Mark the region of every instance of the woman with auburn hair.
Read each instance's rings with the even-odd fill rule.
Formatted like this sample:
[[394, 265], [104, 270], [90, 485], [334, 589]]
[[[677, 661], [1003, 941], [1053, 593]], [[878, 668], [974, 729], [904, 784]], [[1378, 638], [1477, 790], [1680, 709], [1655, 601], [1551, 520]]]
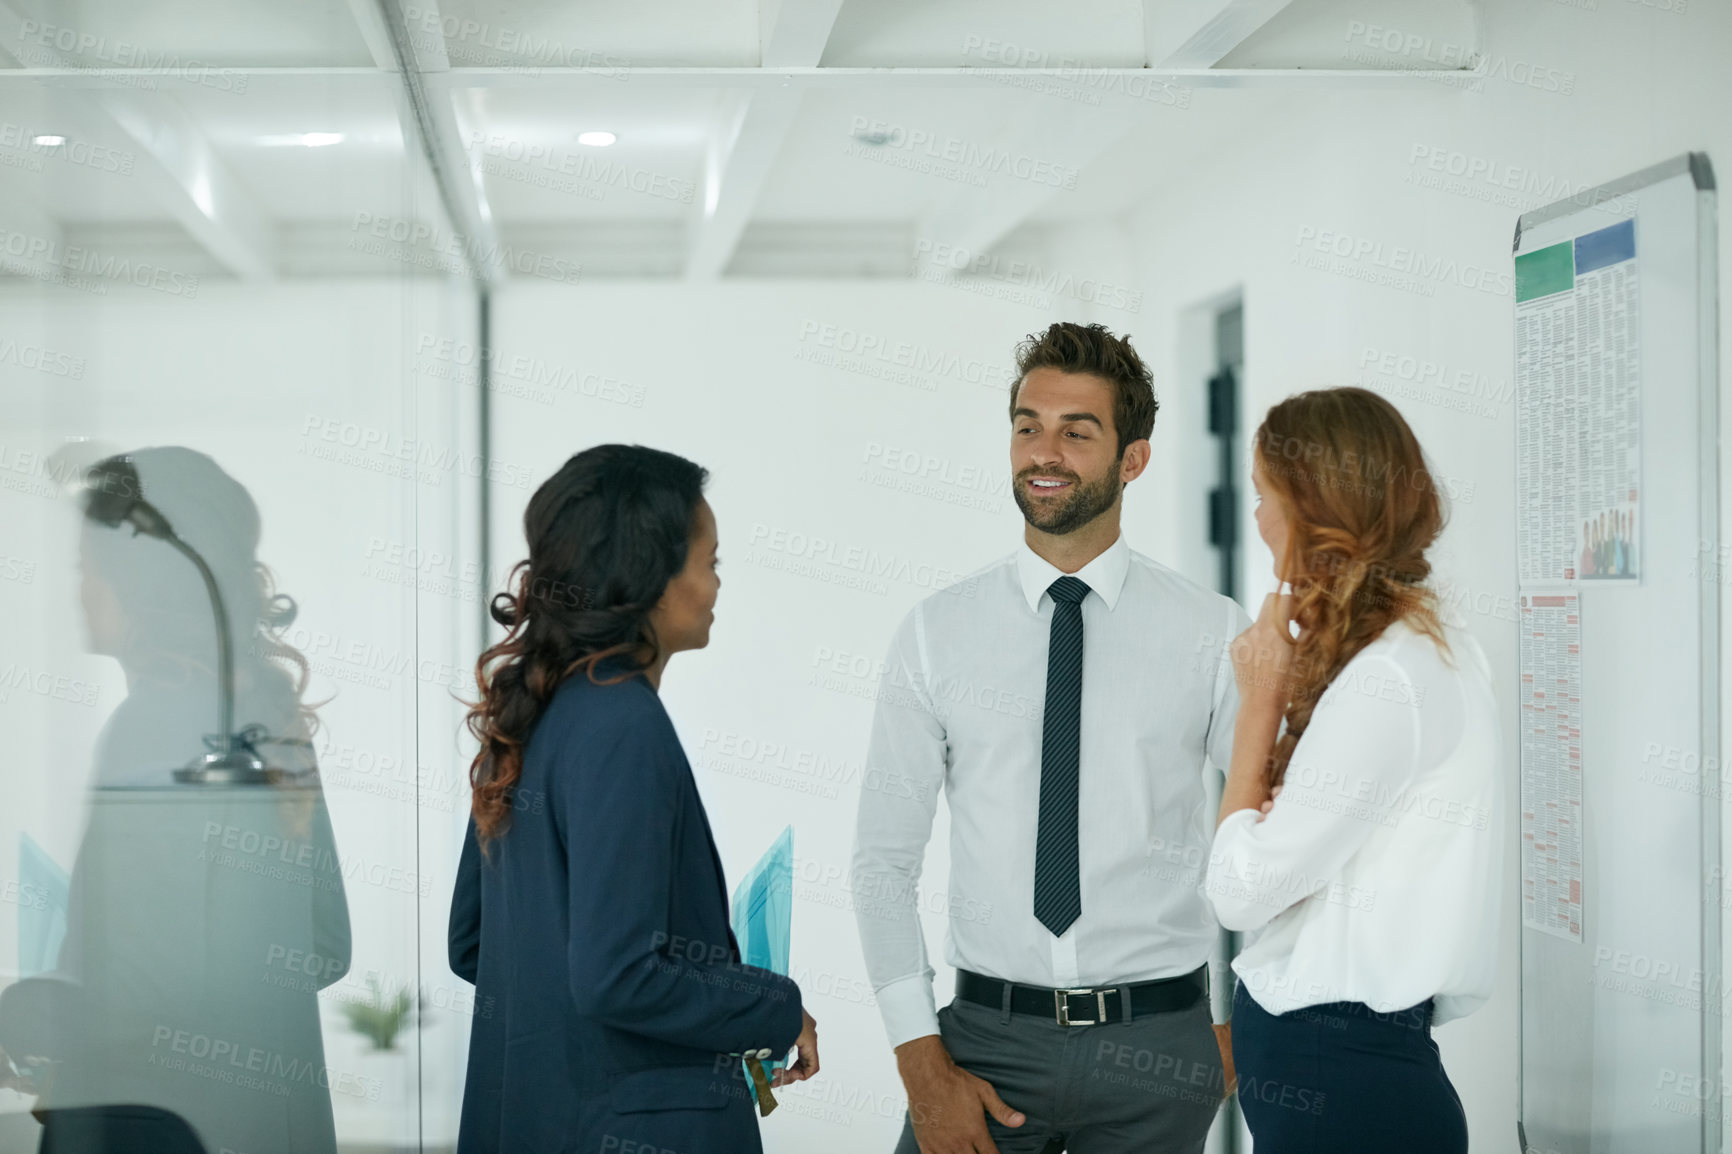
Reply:
[[457, 1149], [462, 1152], [654, 1150], [756, 1152], [762, 1149], [742, 1063], [783, 1057], [797, 1043], [799, 1059], [772, 1082], [801, 1081], [818, 1071], [815, 1027], [792, 980], [742, 963], [731, 932], [723, 874], [690, 767], [657, 692], [671, 654], [707, 646], [719, 586], [716, 521], [702, 494], [706, 471], [679, 456], [638, 446], [602, 445], [576, 454], [533, 494], [524, 517], [530, 556], [513, 570], [514, 590], [495, 597], [491, 614], [510, 632], [477, 662], [480, 696], [468, 724], [481, 745], [471, 769], [472, 812], [453, 899], [449, 936], [451, 969], [478, 987]]
[[1488, 1000], [1494, 983], [1501, 888], [1503, 762], [1491, 674], [1481, 647], [1458, 623], [1441, 621], [1425, 554], [1445, 523], [1439, 493], [1412, 431], [1389, 401], [1361, 388], [1301, 392], [1271, 408], [1252, 447], [1258, 529], [1275, 558], [1275, 576], [1292, 591], [1268, 595], [1257, 622], [1232, 644], [1232, 659], [1241, 697], [1231, 762], [1205, 887], [1223, 927], [1255, 934], [1237, 958], [1232, 1037], [1239, 1098], [1259, 1154], [1399, 1150], [1406, 1154], [1461, 1154], [1469, 1148], [1465, 1116], [1431, 1037], [1430, 1026], [1469, 1014]]

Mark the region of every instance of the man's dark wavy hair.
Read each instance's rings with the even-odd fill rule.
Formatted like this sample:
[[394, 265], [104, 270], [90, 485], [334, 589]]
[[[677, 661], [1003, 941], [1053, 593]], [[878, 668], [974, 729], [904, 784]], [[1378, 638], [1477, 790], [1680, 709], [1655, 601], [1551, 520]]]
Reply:
[[1013, 422], [1021, 385], [1030, 371], [1047, 366], [1066, 373], [1094, 375], [1106, 381], [1114, 390], [1114, 419], [1120, 457], [1132, 442], [1150, 437], [1159, 405], [1154, 393], [1152, 374], [1132, 346], [1128, 337], [1116, 337], [1101, 324], [1082, 325], [1069, 322], [1056, 322], [1043, 333], [1031, 334], [1019, 345], [1016, 353], [1017, 379], [1010, 392], [1010, 411]]

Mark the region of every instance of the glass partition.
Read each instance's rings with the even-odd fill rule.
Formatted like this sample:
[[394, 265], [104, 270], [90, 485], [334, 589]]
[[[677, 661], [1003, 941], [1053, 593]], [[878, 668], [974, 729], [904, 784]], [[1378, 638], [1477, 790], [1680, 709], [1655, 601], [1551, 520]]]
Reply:
[[36, 1150], [45, 1124], [63, 1140], [132, 1141], [131, 1149], [271, 1152], [450, 1148], [472, 993], [445, 970], [442, 940], [455, 840], [466, 807], [457, 697], [468, 693], [483, 580], [475, 561], [478, 382], [429, 354], [474, 340], [481, 281], [452, 236], [406, 88], [348, 9], [180, 7], [94, 5], [0, 27], [0, 143], [0, 620], [0, 725], [9, 736], [0, 785], [0, 1045], [12, 1063], [0, 1096], [0, 1150]]

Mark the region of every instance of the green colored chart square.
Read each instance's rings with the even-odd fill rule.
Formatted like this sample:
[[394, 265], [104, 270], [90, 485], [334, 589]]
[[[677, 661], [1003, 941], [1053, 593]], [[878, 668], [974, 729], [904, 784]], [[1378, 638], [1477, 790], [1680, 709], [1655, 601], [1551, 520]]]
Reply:
[[1574, 244], [1566, 241], [1515, 257], [1515, 275], [1516, 299], [1518, 303], [1574, 289]]

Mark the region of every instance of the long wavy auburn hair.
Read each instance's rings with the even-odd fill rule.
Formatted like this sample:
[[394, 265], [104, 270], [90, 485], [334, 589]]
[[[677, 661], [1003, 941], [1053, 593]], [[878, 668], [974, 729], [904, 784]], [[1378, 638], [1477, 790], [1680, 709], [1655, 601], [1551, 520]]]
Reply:
[[[481, 698], [468, 709], [467, 726], [480, 745], [470, 769], [472, 813], [482, 849], [507, 832], [527, 743], [561, 683], [581, 671], [597, 684], [617, 684], [656, 662], [661, 650], [649, 616], [670, 582], [683, 568], [708, 471], [677, 455], [640, 446], [606, 444], [575, 454], [532, 495], [523, 519], [530, 556], [512, 568], [508, 591], [496, 595], [489, 608], [493, 619], [507, 628], [507, 636], [481, 654], [474, 673]], [[609, 658], [614, 674], [599, 678], [597, 665]]]
[[1409, 426], [1389, 400], [1362, 388], [1345, 387], [1301, 392], [1272, 406], [1256, 434], [1252, 449], [1264, 489], [1284, 513], [1288, 529], [1285, 555], [1276, 561], [1293, 586], [1293, 613], [1299, 629], [1290, 663], [1285, 725], [1266, 767], [1269, 787], [1280, 785], [1294, 749], [1308, 725], [1317, 702], [1348, 662], [1397, 620], [1431, 637], [1448, 654], [1434, 591], [1424, 584], [1432, 569], [1425, 554], [1445, 525], [1446, 513], [1434, 477]]

